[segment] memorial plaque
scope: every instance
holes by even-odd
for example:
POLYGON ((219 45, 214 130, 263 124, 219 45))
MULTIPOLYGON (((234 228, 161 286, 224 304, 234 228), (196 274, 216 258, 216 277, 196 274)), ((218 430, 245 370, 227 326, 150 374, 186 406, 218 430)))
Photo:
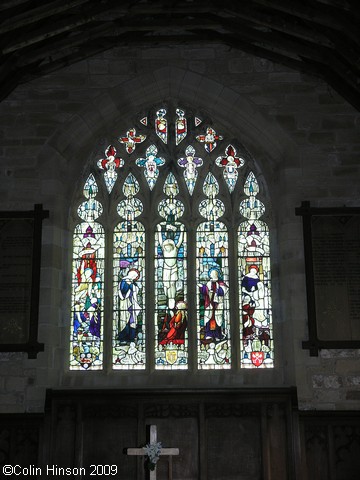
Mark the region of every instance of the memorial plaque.
POLYGON ((308 316, 309 340, 303 342, 303 348, 309 349, 311 355, 316 356, 320 349, 352 349, 360 348, 360 208, 355 207, 321 208, 311 207, 309 202, 302 202, 302 206, 296 209, 296 214, 303 216, 304 245, 308 316))
POLYGON ((0 222, 0 315, 2 319, 0 323, 0 344, 13 343, 24 343, 28 340, 31 296, 32 262, 33 240, 34 219, 2 219, 0 222))
POLYGON ((38 352, 43 350, 44 346, 37 341, 40 276, 41 244, 42 220, 48 217, 48 211, 44 211, 41 205, 35 205, 34 211, 16 212, 0 212, 0 313, 1 317, 0 328, 0 351, 12 352, 19 351, 28 353, 29 358, 36 358, 38 352))
POLYGON ((360 216, 351 217, 333 216, 314 216, 312 221, 313 262, 314 268, 314 280, 316 303, 316 314, 319 340, 360 340, 360 216))

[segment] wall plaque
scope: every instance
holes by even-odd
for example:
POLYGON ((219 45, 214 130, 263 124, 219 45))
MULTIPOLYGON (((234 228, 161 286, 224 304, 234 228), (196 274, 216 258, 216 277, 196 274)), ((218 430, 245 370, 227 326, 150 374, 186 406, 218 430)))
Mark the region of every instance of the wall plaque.
POLYGON ((42 220, 48 217, 48 211, 43 210, 41 205, 35 205, 34 211, 14 212, 0 212, 0 314, 1 318, 0 327, 0 351, 22 351, 28 353, 29 358, 36 358, 38 352, 44 350, 44 345, 37 342, 40 275, 42 220))
POLYGON ((308 311, 309 341, 303 342, 303 348, 309 349, 311 355, 317 355, 320 348, 332 349, 360 348, 360 208, 311 208, 309 202, 303 202, 301 207, 296 209, 296 214, 303 217, 304 244, 308 311))

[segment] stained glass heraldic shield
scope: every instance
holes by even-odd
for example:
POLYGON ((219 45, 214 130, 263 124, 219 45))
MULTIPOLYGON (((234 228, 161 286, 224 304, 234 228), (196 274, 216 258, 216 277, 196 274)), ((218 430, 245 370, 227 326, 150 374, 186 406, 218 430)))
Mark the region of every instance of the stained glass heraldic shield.
POLYGON ((113 370, 140 370, 149 367, 158 370, 188 370, 194 357, 198 370, 242 368, 272 368, 274 363, 271 290, 269 228, 263 219, 265 207, 258 197, 260 190, 256 177, 249 167, 246 153, 238 153, 242 148, 226 142, 226 132, 219 133, 200 117, 179 108, 174 111, 162 107, 139 118, 137 127, 132 126, 104 150, 104 158, 93 159, 94 168, 84 183, 83 200, 76 212, 81 221, 75 226, 73 236, 71 329, 70 334, 70 370, 103 370, 110 358, 113 370), (117 220, 112 223, 105 213, 104 203, 115 206, 117 220), (105 292, 111 293, 111 305, 105 304, 105 292), (234 351, 238 352, 238 365, 234 365, 234 351), (111 331, 112 346, 106 341, 111 331))

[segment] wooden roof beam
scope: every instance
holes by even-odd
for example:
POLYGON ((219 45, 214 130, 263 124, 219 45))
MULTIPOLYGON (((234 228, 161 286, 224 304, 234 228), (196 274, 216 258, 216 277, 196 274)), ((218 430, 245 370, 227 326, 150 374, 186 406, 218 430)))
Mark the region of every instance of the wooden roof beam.
POLYGON ((356 58, 357 64, 353 62, 349 62, 344 58, 334 49, 322 46, 315 48, 313 43, 306 40, 301 40, 290 35, 274 31, 270 32, 263 32, 254 28, 247 22, 240 20, 235 21, 227 19, 227 25, 231 32, 257 44, 264 44, 269 45, 280 52, 284 52, 293 57, 300 56, 321 63, 326 63, 330 64, 334 63, 343 78, 355 88, 359 88, 360 72, 358 68, 358 57, 356 58))
POLYGON ((303 3, 303 0, 294 0, 290 2, 287 0, 251 0, 253 4, 256 4, 268 7, 275 11, 276 10, 287 13, 295 17, 312 23, 331 28, 337 31, 351 33, 351 38, 359 43, 360 39, 358 39, 358 25, 353 20, 351 14, 340 9, 335 9, 335 7, 331 10, 329 6, 319 6, 319 8, 315 8, 303 3), (329 8, 332 12, 336 11, 336 14, 329 14, 329 8))
POLYGON ((38 22, 45 19, 48 19, 58 14, 88 2, 88 0, 74 0, 70 2, 65 2, 61 0, 56 0, 58 1, 48 3, 44 6, 37 7, 31 10, 31 16, 28 10, 19 15, 15 16, 5 10, 3 14, 8 16, 9 20, 4 22, 0 26, 0 35, 38 22))
POLYGON ((318 44, 330 47, 333 45, 333 41, 319 31, 309 27, 305 24, 301 24, 291 15, 275 13, 269 10, 265 12, 262 12, 246 3, 243 7, 235 12, 230 10, 225 11, 235 19, 240 18, 249 22, 260 26, 264 26, 270 29, 281 33, 285 33, 306 41, 314 41, 318 44))

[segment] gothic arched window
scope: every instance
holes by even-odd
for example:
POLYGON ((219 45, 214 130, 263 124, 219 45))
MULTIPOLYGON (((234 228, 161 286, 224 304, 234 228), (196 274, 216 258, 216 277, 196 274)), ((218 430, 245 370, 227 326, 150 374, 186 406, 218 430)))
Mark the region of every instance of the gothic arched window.
POLYGON ((81 222, 75 226, 73 236, 71 331, 70 336, 70 370, 99 370, 110 367, 115 370, 137 370, 149 368, 157 370, 185 370, 196 364, 198 370, 273 367, 274 356, 271 299, 269 228, 263 219, 265 207, 258 197, 259 185, 251 167, 251 161, 239 142, 226 143, 226 133, 218 134, 208 121, 181 109, 161 108, 138 118, 140 134, 132 127, 105 149, 104 158, 95 159, 83 189, 84 200, 76 210, 81 222))

